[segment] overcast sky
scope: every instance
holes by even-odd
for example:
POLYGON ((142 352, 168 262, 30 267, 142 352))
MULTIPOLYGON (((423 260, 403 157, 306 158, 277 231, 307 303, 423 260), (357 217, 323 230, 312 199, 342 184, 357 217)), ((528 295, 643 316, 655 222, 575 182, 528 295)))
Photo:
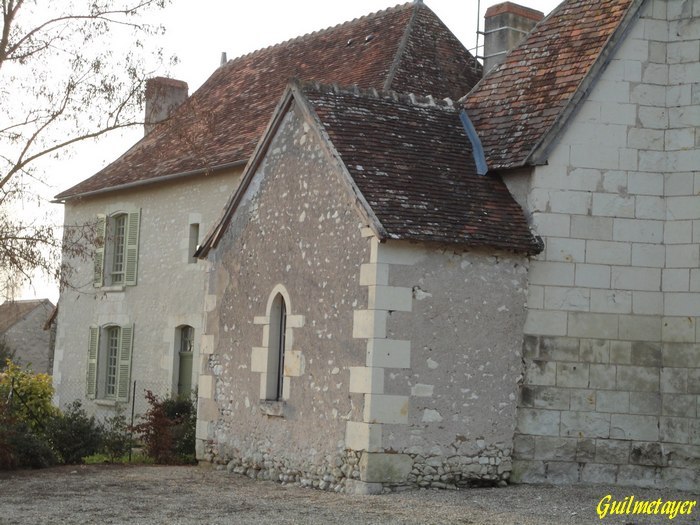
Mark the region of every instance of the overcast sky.
MULTIPOLYGON (((396 5, 395 0, 354 0, 350 2, 338 2, 326 0, 200 0, 173 0, 172 4, 157 14, 156 20, 166 28, 166 34, 152 42, 154 47, 163 47, 166 55, 176 55, 180 61, 168 71, 170 76, 187 82, 191 93, 197 89, 219 65, 222 52, 226 52, 229 59, 311 32, 329 27, 396 5)), ((142 136, 142 130, 134 129, 98 142, 85 143, 55 169, 49 185, 41 192, 47 199, 95 173, 115 159, 142 136)), ((483 31, 483 14, 489 6, 500 3, 500 0, 480 0, 461 0, 425 0, 426 5, 435 12, 468 49, 473 50, 476 44, 477 19, 483 31)), ((55 302, 59 296, 56 286, 37 278, 32 286, 25 287, 18 299, 48 297, 55 302)), ((561 0, 520 0, 516 2, 548 14, 561 0)), ((61 221, 63 211, 61 205, 50 205, 57 222, 61 221)))

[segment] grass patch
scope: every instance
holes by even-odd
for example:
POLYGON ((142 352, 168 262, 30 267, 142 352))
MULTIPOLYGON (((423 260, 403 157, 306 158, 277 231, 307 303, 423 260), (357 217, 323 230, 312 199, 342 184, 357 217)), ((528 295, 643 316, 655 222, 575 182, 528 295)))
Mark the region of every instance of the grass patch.
POLYGON ((131 461, 128 454, 115 458, 103 453, 99 453, 84 457, 83 462, 88 465, 103 464, 155 464, 155 460, 139 451, 132 453, 131 461))

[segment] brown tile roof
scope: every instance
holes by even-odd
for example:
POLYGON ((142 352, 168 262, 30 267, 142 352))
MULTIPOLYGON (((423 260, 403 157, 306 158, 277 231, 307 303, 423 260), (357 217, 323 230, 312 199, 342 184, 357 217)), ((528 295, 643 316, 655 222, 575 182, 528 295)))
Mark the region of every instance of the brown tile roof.
POLYGON ((30 313, 39 307, 44 307, 48 315, 55 306, 47 299, 41 299, 37 300, 7 301, 0 305, 0 334, 5 332, 23 319, 30 313))
MULTIPOLYGON (((314 85, 300 85, 294 81, 285 95, 285 100, 295 99, 308 108, 322 133, 326 133, 330 142, 346 170, 354 190, 363 204, 371 223, 380 238, 489 247, 524 253, 538 253, 541 247, 530 231, 523 212, 497 174, 486 176, 477 175, 472 146, 460 119, 459 111, 450 103, 433 99, 388 93, 314 85)), ((265 153, 268 137, 262 140, 254 160, 247 166, 242 183, 230 202, 221 221, 203 244, 202 256, 217 243, 265 153)), ((274 134, 276 122, 282 121, 278 113, 268 134, 274 134)), ((279 113, 284 113, 290 102, 281 104, 279 113)))
POLYGON ((464 105, 481 138, 489 170, 519 167, 537 161, 533 156, 540 147, 548 145, 553 130, 574 111, 577 100, 602 67, 613 45, 607 45, 620 38, 641 1, 637 0, 565 0, 547 17, 536 26, 520 45, 510 52, 503 63, 492 69, 464 100, 464 105))
POLYGON ((420 1, 397 6, 328 29, 303 36, 232 60, 217 70, 183 105, 170 120, 160 125, 114 162, 92 177, 56 196, 61 199, 193 171, 198 172, 235 163, 244 163, 250 156, 290 78, 342 84, 427 93, 457 99, 472 88, 480 78, 481 71, 474 72, 475 63, 472 57, 434 13, 420 1))
POLYGON ((458 111, 451 104, 435 103, 430 99, 412 99, 406 95, 376 96, 326 88, 306 87, 304 93, 350 175, 382 226, 388 239, 398 239, 491 247, 535 254, 539 249, 522 211, 498 175, 477 176, 472 145, 460 120, 458 111))

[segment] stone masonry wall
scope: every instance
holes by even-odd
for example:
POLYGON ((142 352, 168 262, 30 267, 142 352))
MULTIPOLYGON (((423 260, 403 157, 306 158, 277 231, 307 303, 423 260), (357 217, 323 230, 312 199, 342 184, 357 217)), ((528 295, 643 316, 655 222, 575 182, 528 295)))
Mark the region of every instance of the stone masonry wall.
POLYGON ((359 481, 353 483, 353 492, 368 493, 417 487, 451 488, 482 483, 505 483, 511 472, 511 455, 518 379, 521 371, 522 328, 525 317, 526 260, 522 257, 482 250, 458 250, 397 241, 380 243, 369 232, 370 262, 362 265, 360 283, 368 288, 368 308, 355 311, 353 338, 366 340, 367 350, 365 365, 350 368, 350 390, 364 394, 363 419, 347 421, 346 448, 362 452, 359 464, 359 481))
POLYGON ((346 422, 357 419, 362 412, 362 395, 349 392, 350 367, 364 362, 364 346, 352 338, 354 309, 366 308, 367 298, 359 284, 360 265, 369 259, 369 244, 361 235, 362 223, 353 198, 322 141, 295 107, 285 116, 241 204, 214 254, 207 302, 206 333, 202 342, 203 364, 200 380, 197 437, 197 458, 221 464, 252 477, 302 483, 329 490, 343 489, 354 467, 345 450, 346 422), (270 335, 269 305, 278 292, 284 296, 287 312, 282 400, 267 402, 265 390, 267 351, 270 335))
POLYGON ((475 483, 504 483, 509 477, 518 378, 521 372, 522 327, 525 320, 526 258, 482 251, 455 251, 401 242, 379 243, 357 212, 356 205, 329 150, 298 108, 292 108, 282 121, 212 260, 205 335, 202 341, 203 365, 200 380, 197 438, 198 458, 221 465, 238 474, 330 490, 364 494, 418 487, 454 488, 475 483), (266 355, 271 336, 270 304, 277 293, 283 294, 287 308, 284 378, 281 401, 265 401, 266 355))
POLYGON ((509 478, 511 467, 510 459, 516 409, 518 380, 521 373, 522 328, 525 321, 527 261, 524 257, 484 250, 441 249, 407 243, 388 243, 379 247, 379 257, 388 267, 388 284, 393 290, 406 289, 412 298, 411 307, 389 311, 386 328, 388 338, 410 341, 410 366, 396 363, 385 372, 384 393, 390 396, 407 396, 408 408, 405 420, 383 424, 383 450, 410 455, 414 466, 405 483, 411 485, 439 487, 502 482, 509 478))
POLYGON ((44 330, 44 325, 52 312, 53 306, 47 301, 40 304, 21 320, 7 330, 4 334, 0 334, 0 339, 3 339, 10 349, 15 352, 15 361, 23 366, 30 365, 32 370, 37 373, 52 373, 53 357, 53 329, 44 330))
POLYGON ((537 232, 544 238, 546 249, 531 265, 524 355, 527 372, 520 400, 515 445, 514 479, 526 482, 596 482, 700 489, 700 172, 700 84, 700 2, 649 0, 618 50, 557 143, 546 166, 536 167, 530 177, 526 204, 537 232))

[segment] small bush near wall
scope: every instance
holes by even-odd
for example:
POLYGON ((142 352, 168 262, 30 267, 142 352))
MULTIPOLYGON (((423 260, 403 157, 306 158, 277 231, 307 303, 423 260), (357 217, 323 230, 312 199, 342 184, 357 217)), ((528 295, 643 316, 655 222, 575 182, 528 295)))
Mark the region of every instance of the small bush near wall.
POLYGON ((52 405, 52 400, 54 392, 50 376, 46 374, 33 374, 29 368, 23 368, 7 359, 5 369, 0 375, 0 399, 7 403, 16 419, 26 424, 35 432, 44 432, 48 421, 58 413, 58 409, 52 405))
POLYGON ((116 462, 128 454, 133 444, 133 440, 127 422, 123 407, 118 405, 114 415, 105 419, 102 425, 102 439, 100 451, 107 457, 109 462, 116 462))
POLYGON ((146 391, 145 396, 150 406, 147 412, 142 417, 142 422, 134 426, 134 430, 143 442, 147 455, 159 464, 190 463, 195 462, 195 441, 194 437, 196 421, 196 410, 193 402, 188 399, 161 399, 150 391, 146 391))
POLYGON ((46 374, 33 374, 28 368, 22 368, 8 360, 3 371, 0 375, 0 469, 10 469, 26 467, 39 468, 50 466, 59 463, 81 463, 83 457, 97 451, 101 443, 101 428, 94 418, 87 416, 79 401, 74 402, 63 414, 52 405, 53 389, 50 376, 46 374))
POLYGON ((0 469, 10 469, 22 467, 40 468, 56 464, 59 459, 47 438, 47 429, 50 421, 59 412, 51 403, 53 389, 50 376, 46 374, 32 374, 30 370, 21 368, 8 359, 0 376, 0 469))
POLYGON ((68 464, 81 463, 83 457, 96 453, 100 448, 102 440, 102 429, 93 416, 88 417, 79 400, 76 400, 67 407, 64 413, 53 416, 49 421, 47 427, 47 436, 62 462, 68 464))
POLYGON ((39 468, 47 467, 58 463, 58 458, 49 444, 43 437, 35 434, 27 424, 17 419, 8 408, 8 404, 3 401, 0 405, 0 470, 8 470, 22 467, 39 468))

